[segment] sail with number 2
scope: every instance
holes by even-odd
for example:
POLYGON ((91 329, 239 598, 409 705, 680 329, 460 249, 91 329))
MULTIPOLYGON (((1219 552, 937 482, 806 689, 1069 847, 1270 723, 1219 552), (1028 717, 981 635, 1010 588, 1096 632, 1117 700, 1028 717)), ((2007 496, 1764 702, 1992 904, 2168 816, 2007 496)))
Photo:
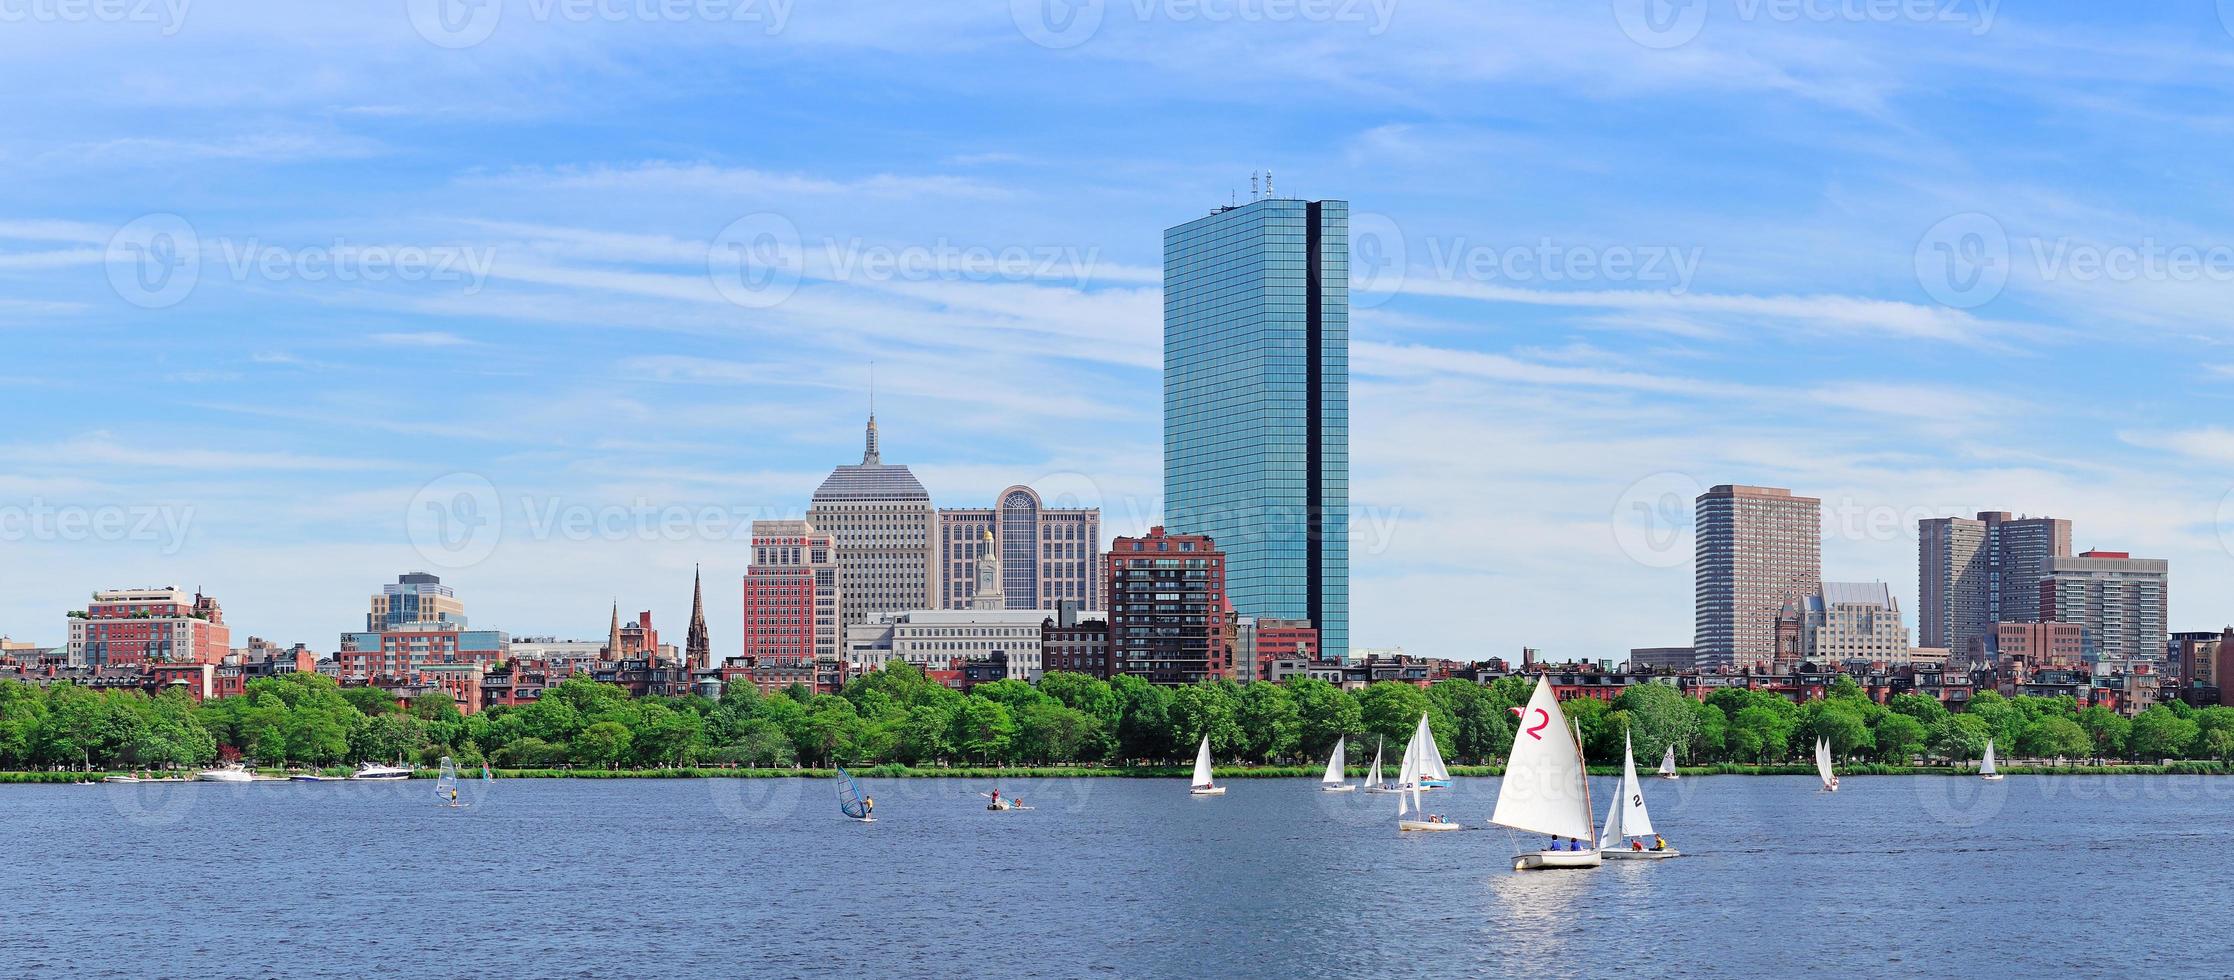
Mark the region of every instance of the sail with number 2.
POLYGON ((1523 710, 1490 822, 1517 830, 1579 840, 1594 840, 1596 829, 1590 807, 1582 756, 1547 679, 1540 678, 1527 706, 1523 710))

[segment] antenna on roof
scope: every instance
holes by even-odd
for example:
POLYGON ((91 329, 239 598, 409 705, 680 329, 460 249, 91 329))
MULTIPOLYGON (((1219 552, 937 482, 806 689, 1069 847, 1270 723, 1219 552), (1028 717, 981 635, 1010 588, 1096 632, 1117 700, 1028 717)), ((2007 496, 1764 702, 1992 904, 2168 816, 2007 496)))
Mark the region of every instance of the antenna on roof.
POLYGON ((1273 188, 1272 172, 1268 169, 1264 172, 1265 178, 1265 196, 1268 198, 1276 197, 1273 188))
POLYGON ((1259 193, 1259 173, 1256 171, 1252 171, 1250 179, 1251 183, 1252 201, 1258 199, 1259 193))

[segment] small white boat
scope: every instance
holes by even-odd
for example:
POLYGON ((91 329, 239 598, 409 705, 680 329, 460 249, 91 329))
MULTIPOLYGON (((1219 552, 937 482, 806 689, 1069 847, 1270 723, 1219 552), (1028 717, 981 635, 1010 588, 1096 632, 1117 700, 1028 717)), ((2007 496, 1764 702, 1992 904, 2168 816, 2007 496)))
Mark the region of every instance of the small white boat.
POLYGON ((1677 771, 1674 745, 1670 743, 1665 752, 1656 774, 1658 778, 1669 780, 1679 779, 1680 775, 1677 771))
POLYGON ((1227 792, 1225 787, 1215 785, 1212 776, 1212 761, 1208 738, 1206 734, 1200 745, 1191 781, 1190 794, 1196 796, 1222 796, 1227 792))
POLYGON ((411 768, 367 762, 360 765, 357 771, 347 778, 351 780, 408 780, 414 772, 411 768))
POLYGON ((1817 744, 1815 758, 1820 780, 1825 791, 1836 792, 1839 787, 1839 780, 1833 770, 1831 755, 1827 740, 1819 738, 1817 744))
POLYGON ((197 775, 198 781, 236 783, 246 783, 255 781, 254 774, 242 767, 236 765, 213 768, 201 771, 197 775))
POLYGON ((338 777, 319 774, 298 774, 288 776, 289 781, 300 782, 314 782, 343 781, 345 777, 338 777))
POLYGON ((1330 757, 1327 768, 1321 782, 1321 791, 1330 793, 1353 792, 1357 787, 1346 783, 1346 738, 1339 737, 1330 757))
MULTIPOLYGON (((1570 731, 1547 678, 1540 677, 1527 706, 1518 710, 1519 722, 1491 820, 1495 824, 1528 833, 1575 841, 1594 840, 1597 831, 1578 733, 1570 731)), ((1547 849, 1516 854, 1513 864, 1515 871, 1599 867, 1603 861, 1599 849, 1583 850, 1547 849)))
POLYGON ((1993 740, 1989 738, 1978 774, 1981 779, 1988 781, 1999 781, 2006 777, 1996 770, 1994 744, 1993 740))
POLYGON ((981 793, 980 795, 990 800, 984 808, 988 811, 1008 812, 1013 811, 1029 811, 1035 809, 1014 798, 1002 799, 990 793, 981 793))
POLYGON ((131 775, 110 775, 105 777, 99 782, 106 783, 133 784, 144 782, 140 777, 131 775))
POLYGON ((1401 789, 1384 781, 1382 760, 1385 740, 1377 741, 1374 760, 1362 784, 1367 793, 1381 794, 1400 793, 1401 789))
POLYGON ((1625 755, 1623 776, 1618 795, 1611 802, 1598 842, 1599 849, 1606 860, 1656 860, 1676 857, 1680 854, 1673 848, 1653 849, 1630 843, 1629 838, 1657 837, 1642 796, 1631 745, 1625 732, 1625 755))
POLYGON ((1413 737, 1408 743, 1398 784, 1406 789, 1399 802, 1399 831, 1438 832, 1463 829, 1461 824, 1446 820, 1441 814, 1429 814, 1424 809, 1422 798, 1430 757, 1437 754, 1433 735, 1429 729, 1427 716, 1423 713, 1413 737), (1416 819, 1404 819, 1408 813, 1416 819))

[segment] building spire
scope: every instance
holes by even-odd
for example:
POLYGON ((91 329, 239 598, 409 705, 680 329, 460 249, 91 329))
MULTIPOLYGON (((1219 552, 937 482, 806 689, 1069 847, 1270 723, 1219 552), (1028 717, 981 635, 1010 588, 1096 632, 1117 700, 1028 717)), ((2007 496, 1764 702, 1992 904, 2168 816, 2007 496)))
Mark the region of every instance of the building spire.
POLYGON ((610 630, 606 656, 607 660, 617 661, 623 659, 621 645, 621 631, 618 616, 617 597, 613 604, 610 630))
POLYGON ((710 641, 703 614, 702 589, 702 575, 694 564, 694 583, 692 612, 687 634, 685 656, 686 665, 708 670, 713 667, 710 649, 710 641))
POLYGON ((870 365, 869 410, 866 434, 866 445, 862 465, 881 465, 875 416, 875 390, 874 361, 870 365))

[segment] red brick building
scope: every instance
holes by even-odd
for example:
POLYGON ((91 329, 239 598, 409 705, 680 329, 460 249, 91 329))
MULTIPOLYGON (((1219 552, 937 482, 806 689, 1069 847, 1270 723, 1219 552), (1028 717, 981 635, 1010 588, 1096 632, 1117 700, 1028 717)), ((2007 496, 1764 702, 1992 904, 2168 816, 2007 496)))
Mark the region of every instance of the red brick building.
POLYGON ((819 657, 838 657, 842 631, 838 624, 839 604, 834 539, 801 521, 759 521, 753 527, 753 560, 743 581, 742 656, 760 661, 783 661, 811 664, 819 657))
POLYGON ((1131 674, 1158 684, 1181 685, 1213 679, 1230 679, 1233 674, 1232 654, 1228 642, 1225 556, 1207 535, 1170 535, 1159 525, 1143 537, 1118 537, 1112 544, 1106 563, 1110 634, 1110 675, 1131 674))
POLYGON ((95 593, 86 610, 70 613, 69 662, 98 668, 108 666, 136 666, 149 663, 221 663, 229 651, 229 631, 217 601, 197 592, 191 596, 175 588, 109 590, 95 593))

